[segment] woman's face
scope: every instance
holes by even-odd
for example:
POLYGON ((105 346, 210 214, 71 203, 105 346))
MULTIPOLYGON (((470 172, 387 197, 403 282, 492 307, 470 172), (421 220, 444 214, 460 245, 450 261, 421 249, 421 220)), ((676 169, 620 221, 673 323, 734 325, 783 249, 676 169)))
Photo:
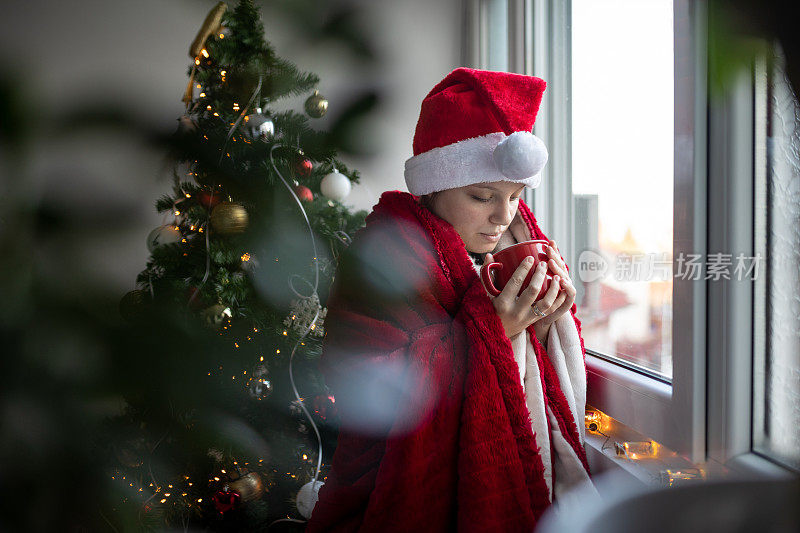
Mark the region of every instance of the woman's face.
POLYGON ((475 184, 442 191, 435 196, 430 209, 438 216, 451 224, 461 237, 468 251, 475 253, 486 253, 494 250, 500 237, 506 230, 516 214, 518 208, 519 198, 525 186, 514 182, 500 181, 475 184))

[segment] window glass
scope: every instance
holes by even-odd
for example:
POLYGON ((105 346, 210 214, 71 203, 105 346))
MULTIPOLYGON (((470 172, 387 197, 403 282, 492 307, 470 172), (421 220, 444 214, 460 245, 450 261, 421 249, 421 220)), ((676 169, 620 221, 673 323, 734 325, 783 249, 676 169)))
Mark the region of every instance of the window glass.
POLYGON ((507 0, 486 0, 488 31, 487 54, 487 70, 508 71, 508 4, 507 0))
POLYGON ((786 75, 781 57, 777 55, 768 70, 766 91, 766 233, 757 242, 757 251, 764 258, 764 271, 756 279, 762 281, 767 297, 756 299, 756 358, 754 366, 753 441, 754 449, 796 469, 800 468, 800 328, 800 214, 800 107, 786 75))
POLYGON ((672 374, 672 285, 674 277, 696 275, 693 268, 673 273, 672 243, 673 239, 674 64, 672 0, 572 0, 572 158, 577 302, 587 348, 669 380, 672 374))

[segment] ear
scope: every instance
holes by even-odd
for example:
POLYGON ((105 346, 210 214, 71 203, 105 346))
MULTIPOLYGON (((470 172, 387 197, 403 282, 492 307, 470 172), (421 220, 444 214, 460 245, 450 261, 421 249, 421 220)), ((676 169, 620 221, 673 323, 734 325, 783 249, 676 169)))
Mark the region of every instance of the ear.
POLYGON ((509 227, 509 230, 517 242, 532 240, 530 230, 523 220, 519 208, 509 227))

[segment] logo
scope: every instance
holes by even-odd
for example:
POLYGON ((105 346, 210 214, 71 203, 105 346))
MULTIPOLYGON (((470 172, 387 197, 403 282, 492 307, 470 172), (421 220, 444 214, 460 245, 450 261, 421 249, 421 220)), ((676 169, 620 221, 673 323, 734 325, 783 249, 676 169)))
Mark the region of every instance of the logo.
POLYGON ((578 274, 581 281, 585 283, 596 281, 605 277, 609 267, 608 261, 601 255, 597 252, 592 250, 584 250, 580 255, 578 259, 578 274))

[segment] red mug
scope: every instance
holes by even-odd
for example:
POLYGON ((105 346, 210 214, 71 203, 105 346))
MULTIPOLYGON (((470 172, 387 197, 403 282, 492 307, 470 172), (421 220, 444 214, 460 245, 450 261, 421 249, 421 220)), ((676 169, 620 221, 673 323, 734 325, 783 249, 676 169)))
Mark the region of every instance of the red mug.
MULTIPOLYGON (((480 274, 484 285, 492 296, 498 296, 520 264, 529 256, 534 257, 534 262, 522 284, 518 296, 523 292, 530 282, 539 262, 548 262, 547 249, 550 243, 546 240, 531 240, 518 243, 502 250, 493 255, 494 262, 485 264, 481 267, 480 274), (494 272, 494 282, 492 278, 492 272, 494 272)), ((537 301, 543 297, 549 288, 553 275, 548 268, 540 291, 534 300, 537 301)))

